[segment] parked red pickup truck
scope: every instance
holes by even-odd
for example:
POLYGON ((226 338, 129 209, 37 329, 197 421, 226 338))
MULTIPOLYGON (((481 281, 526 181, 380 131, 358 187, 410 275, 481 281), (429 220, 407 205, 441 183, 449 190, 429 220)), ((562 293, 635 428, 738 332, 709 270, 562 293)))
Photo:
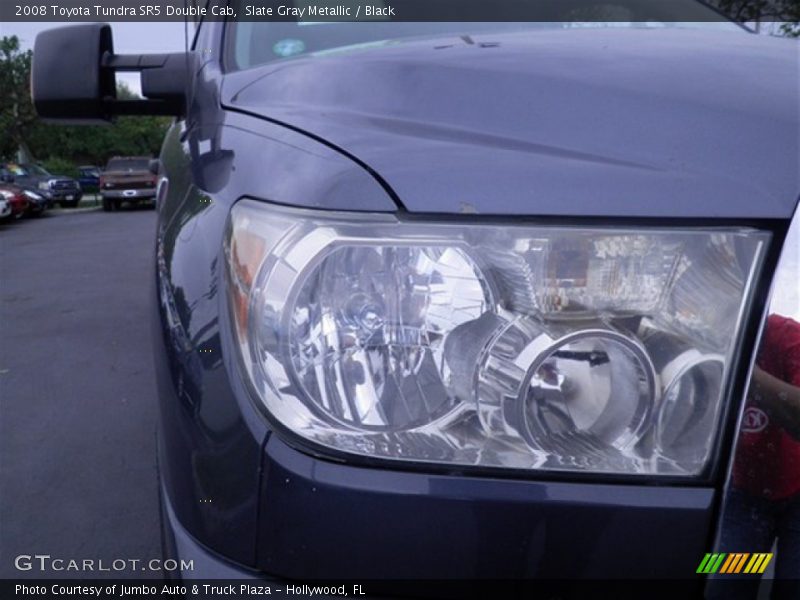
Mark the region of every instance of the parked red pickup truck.
POLYGON ((109 161, 99 180, 99 186, 104 211, 117 210, 123 202, 137 203, 142 202, 151 202, 154 206, 156 193, 156 177, 149 169, 150 157, 113 157, 109 161))

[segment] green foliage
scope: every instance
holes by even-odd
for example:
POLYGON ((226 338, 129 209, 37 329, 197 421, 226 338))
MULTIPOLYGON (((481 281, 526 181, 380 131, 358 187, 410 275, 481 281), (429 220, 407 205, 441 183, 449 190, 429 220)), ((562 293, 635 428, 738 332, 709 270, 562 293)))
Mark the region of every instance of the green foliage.
POLYGON ((51 157, 67 157, 77 164, 89 164, 104 166, 110 157, 119 155, 123 156, 158 155, 162 141, 170 120, 162 117, 120 117, 112 125, 84 126, 59 126, 37 122, 31 130, 28 139, 28 144, 33 154, 41 160, 51 157))
POLYGON ((41 161, 41 165, 49 172, 56 175, 62 175, 73 178, 78 178, 78 173, 77 166, 70 160, 59 157, 51 157, 46 160, 41 161))

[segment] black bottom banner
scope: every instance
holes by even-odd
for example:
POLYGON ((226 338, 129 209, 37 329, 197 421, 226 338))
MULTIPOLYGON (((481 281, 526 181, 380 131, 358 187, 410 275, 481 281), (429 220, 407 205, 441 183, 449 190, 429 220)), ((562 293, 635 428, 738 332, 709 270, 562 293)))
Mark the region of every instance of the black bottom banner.
POLYGON ((798 581, 764 581, 753 587, 752 582, 724 580, 707 587, 703 578, 688 580, 516 580, 389 580, 288 582, 284 581, 255 582, 251 581, 195 580, 172 582, 160 580, 113 579, 77 580, 0 580, 0 595, 1 600, 23 599, 74 600, 97 599, 143 599, 250 600, 271 598, 296 600, 353 598, 357 599, 391 598, 500 599, 517 598, 531 600, 606 599, 652 599, 755 598, 771 591, 773 597, 800 598, 798 581))

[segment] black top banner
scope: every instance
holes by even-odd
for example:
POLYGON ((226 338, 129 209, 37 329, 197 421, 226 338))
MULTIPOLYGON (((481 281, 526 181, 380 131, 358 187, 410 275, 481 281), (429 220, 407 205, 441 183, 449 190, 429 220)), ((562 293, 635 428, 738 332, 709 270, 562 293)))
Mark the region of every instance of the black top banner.
POLYGON ((800 20, 800 0, 616 0, 285 0, 1 0, 0 5, 0 22, 40 21, 45 22, 138 22, 200 20, 334 22, 348 21, 473 22, 604 22, 636 23, 659 22, 709 22, 733 20, 788 21, 800 20))

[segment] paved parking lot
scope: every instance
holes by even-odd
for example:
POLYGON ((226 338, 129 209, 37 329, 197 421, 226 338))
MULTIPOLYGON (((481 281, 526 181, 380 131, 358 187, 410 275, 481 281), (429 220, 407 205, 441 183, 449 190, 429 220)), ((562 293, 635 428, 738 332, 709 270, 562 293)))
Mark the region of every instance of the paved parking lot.
MULTIPOLYGON (((107 213, 99 211, 61 214, 0 226, 0 577, 43 577, 43 573, 16 571, 13 562, 18 554, 47 554, 68 559, 148 559, 161 558, 155 460, 156 398, 151 352, 148 309, 155 222, 155 211, 142 209, 107 213)), ((59 575, 78 577, 82 574, 63 572, 59 575)))

